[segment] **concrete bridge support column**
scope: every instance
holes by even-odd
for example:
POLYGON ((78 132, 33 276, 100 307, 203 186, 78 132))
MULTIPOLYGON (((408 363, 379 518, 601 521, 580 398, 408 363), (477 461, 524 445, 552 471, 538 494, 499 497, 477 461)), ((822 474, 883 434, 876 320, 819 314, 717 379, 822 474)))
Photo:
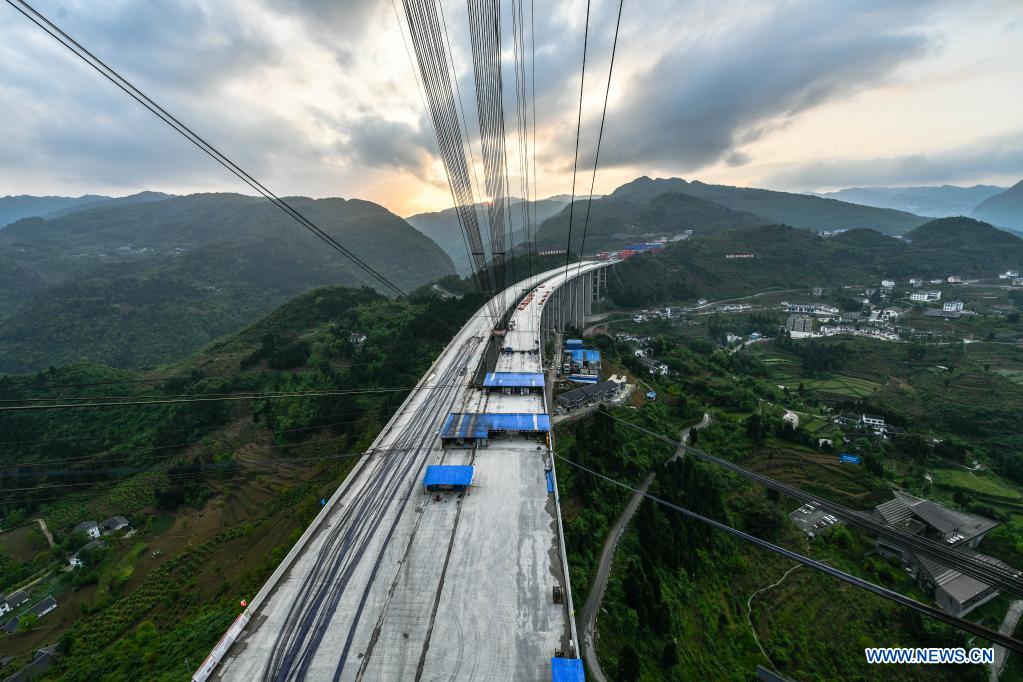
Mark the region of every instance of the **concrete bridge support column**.
POLYGON ((567 292, 568 298, 568 306, 569 324, 574 327, 578 326, 578 279, 572 279, 568 284, 568 288, 567 292))
POLYGON ((555 330, 561 333, 564 329, 564 318, 563 295, 563 289, 559 287, 554 294, 555 302, 555 330))
POLYGON ((601 271, 593 272, 591 269, 586 275, 586 286, 582 287, 586 303, 586 318, 593 314, 593 302, 597 300, 597 290, 601 281, 601 271))

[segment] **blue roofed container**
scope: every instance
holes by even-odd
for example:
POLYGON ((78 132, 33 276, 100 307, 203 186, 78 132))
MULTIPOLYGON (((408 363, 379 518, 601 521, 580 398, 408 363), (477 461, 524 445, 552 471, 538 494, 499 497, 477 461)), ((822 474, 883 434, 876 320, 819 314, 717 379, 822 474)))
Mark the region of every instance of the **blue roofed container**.
POLYGON ((544 413, 450 413, 443 424, 440 434, 443 443, 467 446, 474 444, 474 441, 485 441, 497 433, 546 433, 550 431, 550 416, 544 413))
POLYGON ((582 349, 583 345, 583 341, 579 339, 567 339, 564 344, 566 349, 582 349))
POLYGON ((474 473, 474 467, 462 465, 428 465, 424 476, 423 485, 427 491, 463 491, 471 485, 474 473))
POLYGON ((544 376, 542 373, 520 372, 490 372, 484 376, 483 386, 487 388, 535 388, 542 389, 544 386, 544 376))
POLYGON ((555 657, 551 659, 551 682, 585 682, 585 676, 582 659, 568 659, 555 657))

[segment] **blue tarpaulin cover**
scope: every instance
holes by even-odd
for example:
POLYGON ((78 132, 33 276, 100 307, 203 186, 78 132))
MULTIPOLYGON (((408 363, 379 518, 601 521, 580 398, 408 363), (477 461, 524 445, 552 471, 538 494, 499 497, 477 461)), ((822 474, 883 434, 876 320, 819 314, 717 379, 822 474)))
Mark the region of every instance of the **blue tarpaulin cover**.
POLYGON ((859 456, 854 455, 845 453, 840 454, 840 462, 845 463, 860 464, 860 460, 859 456))
POLYGON ((552 682, 585 682, 585 677, 582 659, 574 659, 558 658, 556 657, 551 659, 551 678, 552 682))
POLYGON ((548 493, 554 493, 553 471, 547 470, 545 475, 547 486, 548 493))
POLYGON ((441 430, 441 438, 446 439, 452 439, 487 438, 492 431, 546 432, 550 430, 550 419, 547 413, 450 413, 446 419, 441 430))
POLYGON ((542 388, 544 385, 544 375, 541 373, 517 372, 492 372, 486 374, 483 384, 486 387, 537 387, 542 388))
POLYGON ((474 472, 474 466, 452 465, 428 465, 423 481, 423 484, 428 487, 437 486, 459 486, 466 487, 471 484, 474 472))
POLYGON ((583 344, 582 340, 578 339, 569 339, 565 341, 565 349, 574 349, 578 348, 581 349, 583 344))
POLYGON ((596 375, 572 374, 570 376, 570 380, 577 383, 585 383, 594 384, 598 383, 599 379, 596 375))

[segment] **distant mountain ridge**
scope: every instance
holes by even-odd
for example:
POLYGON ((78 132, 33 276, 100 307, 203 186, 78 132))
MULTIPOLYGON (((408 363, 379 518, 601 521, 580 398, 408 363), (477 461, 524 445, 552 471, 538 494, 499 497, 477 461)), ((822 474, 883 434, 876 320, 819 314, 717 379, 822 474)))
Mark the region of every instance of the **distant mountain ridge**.
MULTIPOLYGON (((771 223, 769 219, 748 212, 733 210, 717 203, 679 192, 667 192, 650 196, 613 194, 594 200, 588 208, 586 199, 577 201, 572 216, 572 252, 592 253, 603 250, 615 250, 632 242, 645 241, 660 237, 669 239, 687 230, 699 235, 726 231, 771 223), (586 221, 587 208, 590 214, 586 221)), ((537 240, 541 247, 564 248, 568 240, 570 212, 567 206, 540 225, 537 240)))
POLYGON ((0 229, 9 224, 27 217, 39 217, 57 211, 68 209, 85 204, 111 199, 111 197, 100 195, 83 195, 78 197, 17 195, 0 197, 0 229))
POLYGON ((109 208, 155 202, 171 198, 177 195, 151 191, 145 191, 123 197, 107 198, 84 203, 61 209, 39 216, 46 219, 51 219, 78 212, 103 208, 109 208))
POLYGON ((79 211, 158 201, 175 196, 160 192, 145 191, 122 197, 111 197, 100 195, 85 195, 76 198, 70 197, 48 196, 42 197, 26 195, 0 197, 0 229, 21 219, 32 217, 53 218, 79 211))
POLYGON ((862 205, 900 210, 923 216, 938 217, 965 216, 970 214, 974 207, 990 197, 1001 192, 1006 188, 990 185, 977 185, 970 187, 947 185, 935 186, 881 187, 854 187, 826 193, 815 193, 813 195, 862 205))
MULTIPOLYGON (((65 362, 92 360, 119 367, 147 367, 181 358, 216 337, 236 330, 311 287, 330 285, 359 286, 374 284, 366 273, 314 237, 268 201, 238 194, 198 194, 141 203, 103 206, 50 219, 26 218, 0 230, 0 372, 23 372, 65 362)), ((290 203, 361 258, 406 290, 455 272, 451 261, 436 244, 381 206, 364 200, 287 198, 290 203)))
MULTIPOLYGON (((588 225, 585 217, 587 200, 577 201, 574 211, 571 250, 576 253, 582 246, 587 253, 620 248, 630 243, 658 238, 670 239, 689 229, 696 235, 729 231, 759 225, 784 224, 811 231, 833 231, 862 228, 872 229, 885 234, 903 234, 926 222, 926 218, 900 211, 871 207, 813 196, 759 189, 709 184, 677 178, 655 179, 644 176, 618 187, 610 194, 592 202, 588 225), (584 230, 586 234, 585 247, 581 241, 584 230)), ((569 207, 542 223, 537 241, 546 248, 564 248, 569 234, 569 207)))
POLYGON ((716 203, 731 209, 759 215, 772 222, 815 231, 861 228, 873 229, 886 234, 902 234, 926 222, 926 218, 902 211, 864 206, 815 196, 762 189, 709 184, 698 181, 689 181, 679 178, 664 178, 654 179, 644 176, 623 185, 609 195, 614 198, 630 197, 634 199, 649 198, 668 192, 679 192, 716 203))
POLYGON ((971 213, 972 216, 996 225, 1023 231, 1023 179, 1020 182, 1000 193, 992 196, 977 205, 971 213))

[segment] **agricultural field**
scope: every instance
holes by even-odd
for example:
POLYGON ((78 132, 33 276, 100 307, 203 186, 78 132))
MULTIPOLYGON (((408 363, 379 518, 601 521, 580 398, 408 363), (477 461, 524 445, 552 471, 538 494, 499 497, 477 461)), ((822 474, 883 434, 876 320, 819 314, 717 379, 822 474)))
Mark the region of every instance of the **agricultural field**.
POLYGON ((763 446, 755 449, 740 460, 744 466, 783 482, 854 508, 866 509, 890 498, 887 488, 881 485, 860 466, 840 463, 837 453, 823 453, 810 448, 796 446, 781 440, 772 438, 763 446))
POLYGON ((771 381, 790 389, 798 388, 800 384, 806 389, 841 398, 858 399, 868 397, 881 388, 881 384, 871 380, 846 374, 836 374, 823 378, 811 378, 803 376, 797 360, 779 355, 772 355, 768 350, 762 360, 771 371, 768 377, 771 381))
POLYGON ((970 471, 962 469, 935 469, 930 472, 935 486, 947 488, 953 490, 963 490, 972 491, 991 498, 998 498, 1008 503, 1018 503, 1023 501, 1023 496, 1019 491, 1003 482, 1000 478, 987 471, 970 471))

